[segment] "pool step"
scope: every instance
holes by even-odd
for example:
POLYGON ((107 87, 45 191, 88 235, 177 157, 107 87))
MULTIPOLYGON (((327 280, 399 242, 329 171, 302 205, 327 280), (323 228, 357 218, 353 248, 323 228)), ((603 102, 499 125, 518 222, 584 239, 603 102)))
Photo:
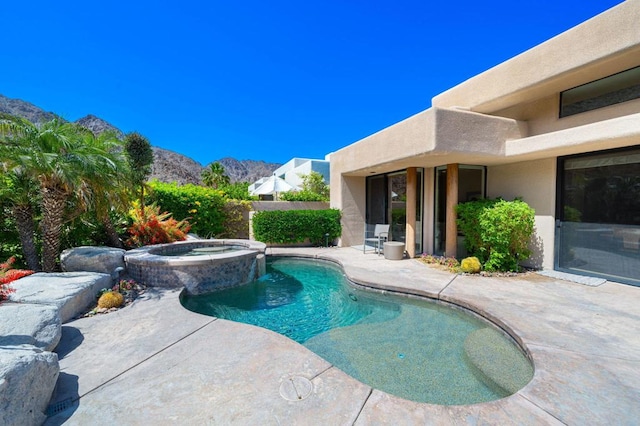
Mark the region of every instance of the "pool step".
POLYGON ((467 360, 473 368, 475 373, 490 387, 506 395, 513 394, 525 386, 531 379, 533 375, 533 367, 520 353, 518 348, 506 341, 500 332, 491 328, 483 328, 470 333, 464 344, 464 352, 467 360))

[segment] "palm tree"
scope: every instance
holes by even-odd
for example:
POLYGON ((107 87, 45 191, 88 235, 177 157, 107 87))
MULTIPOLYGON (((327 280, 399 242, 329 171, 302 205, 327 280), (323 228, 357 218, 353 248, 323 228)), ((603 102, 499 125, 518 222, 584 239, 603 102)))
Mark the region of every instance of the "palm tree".
POLYGON ((32 177, 19 168, 10 173, 5 173, 1 192, 0 196, 9 203, 12 216, 16 219, 16 225, 24 257, 28 268, 35 271, 40 271, 41 269, 38 253, 35 242, 36 227, 34 207, 38 198, 37 184, 32 177))
POLYGON ((98 143, 90 131, 77 125, 56 119, 37 126, 23 119, 4 115, 0 117, 0 153, 5 169, 12 172, 18 169, 22 170, 38 182, 40 197, 42 218, 40 225, 43 244, 42 267, 45 272, 54 271, 59 252, 65 208, 72 197, 80 210, 88 208, 95 193, 91 189, 91 182, 95 182, 103 171, 116 169, 117 165, 112 158, 112 153, 107 151, 104 144, 98 143))
POLYGON ((228 185, 230 182, 230 178, 225 174, 225 170, 222 164, 218 162, 213 163, 209 164, 208 168, 202 171, 201 175, 204 185, 215 188, 219 188, 222 186, 228 185))
POLYGON ((103 132, 93 140, 93 135, 85 135, 85 144, 95 144, 108 155, 96 163, 96 167, 88 173, 86 179, 91 192, 91 203, 97 218, 103 225, 108 241, 111 246, 122 248, 123 244, 109 214, 113 211, 125 211, 129 208, 132 197, 131 187, 132 183, 131 175, 125 152, 122 148, 122 143, 114 132, 103 132))

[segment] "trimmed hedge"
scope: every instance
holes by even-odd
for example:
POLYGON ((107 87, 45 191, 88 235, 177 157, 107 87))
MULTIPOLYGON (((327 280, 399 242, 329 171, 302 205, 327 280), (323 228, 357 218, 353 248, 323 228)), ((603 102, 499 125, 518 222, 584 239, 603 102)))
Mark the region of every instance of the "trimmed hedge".
POLYGON ((526 203, 519 199, 508 201, 502 199, 488 200, 487 199, 458 204, 457 209, 458 218, 457 222, 459 229, 465 237, 465 246, 469 254, 478 257, 487 271, 516 271, 520 269, 519 262, 529 258, 531 251, 528 246, 533 234, 534 226, 535 211, 526 203))
POLYGON ((342 231, 340 222, 341 216, 340 210, 333 209, 325 210, 300 210, 278 211, 264 211, 255 213, 253 217, 253 230, 255 239, 265 243, 286 244, 301 243, 308 240, 315 245, 324 245, 326 240, 332 241, 340 236, 342 231))
POLYGON ((214 189, 190 184, 179 186, 174 183, 169 184, 156 181, 152 181, 148 184, 151 190, 147 197, 149 204, 154 203, 160 207, 161 211, 166 211, 172 213, 173 217, 179 221, 187 219, 191 226, 191 232, 205 238, 215 237, 225 232, 225 200, 221 191, 214 189))

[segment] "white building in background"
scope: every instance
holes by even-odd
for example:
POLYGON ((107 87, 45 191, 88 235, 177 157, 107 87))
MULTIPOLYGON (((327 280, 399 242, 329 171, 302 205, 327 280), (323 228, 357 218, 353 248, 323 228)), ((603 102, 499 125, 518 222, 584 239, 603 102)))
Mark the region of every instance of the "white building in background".
MULTIPOLYGON (((322 175, 326 184, 330 185, 330 163, 329 159, 330 155, 327 155, 324 160, 317 159, 295 158, 292 159, 274 171, 272 176, 275 176, 284 180, 295 189, 301 189, 303 181, 303 176, 310 174, 312 172, 316 172, 322 175)), ((257 189, 264 183, 272 177, 268 176, 260 179, 250 185, 248 189, 250 194, 254 194, 257 189)))

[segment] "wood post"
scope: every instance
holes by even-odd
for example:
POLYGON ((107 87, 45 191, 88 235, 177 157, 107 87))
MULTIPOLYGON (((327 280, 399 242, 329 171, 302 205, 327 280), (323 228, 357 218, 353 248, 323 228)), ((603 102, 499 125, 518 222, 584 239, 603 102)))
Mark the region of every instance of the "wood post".
POLYGON ((457 215, 455 209, 458 203, 458 191, 459 169, 458 164, 447 164, 446 207, 446 231, 445 254, 448 257, 457 257, 457 222, 456 224, 457 215))
POLYGON ((416 212, 417 208, 416 204, 417 196, 417 169, 414 167, 409 167, 406 171, 406 217, 405 240, 405 248, 410 259, 416 256, 415 250, 416 244, 415 238, 416 234, 416 212))

